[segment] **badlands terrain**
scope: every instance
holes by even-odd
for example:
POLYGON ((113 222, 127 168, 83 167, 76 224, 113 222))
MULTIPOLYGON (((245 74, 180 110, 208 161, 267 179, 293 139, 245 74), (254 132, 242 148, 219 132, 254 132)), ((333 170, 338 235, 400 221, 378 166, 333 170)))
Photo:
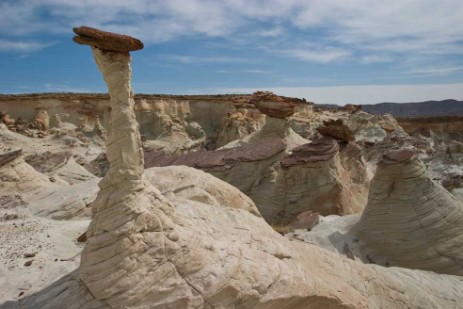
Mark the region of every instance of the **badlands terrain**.
POLYGON ((321 107, 302 99, 284 97, 268 92, 257 92, 251 95, 206 95, 202 96, 134 95, 131 88, 130 52, 142 48, 138 40, 107 33, 92 37, 98 30, 83 27, 76 29, 76 42, 90 46, 110 94, 44 94, 0 95, 0 241, 0 308, 462 308, 463 300, 463 123, 459 116, 394 117, 388 114, 372 114, 353 104, 338 108, 321 107))

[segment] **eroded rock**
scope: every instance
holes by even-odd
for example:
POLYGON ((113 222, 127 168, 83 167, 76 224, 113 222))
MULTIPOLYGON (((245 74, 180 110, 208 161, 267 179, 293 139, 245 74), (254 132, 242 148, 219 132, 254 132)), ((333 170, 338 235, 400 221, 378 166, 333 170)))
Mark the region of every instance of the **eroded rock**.
POLYGON ((463 275, 463 266, 459 261, 463 260, 463 253, 460 249, 463 242, 463 203, 455 198, 447 191, 429 178, 424 165, 417 157, 414 151, 406 149, 387 151, 378 165, 376 173, 371 183, 368 203, 359 221, 353 229, 353 234, 361 240, 361 253, 377 264, 429 270, 440 273, 463 275))

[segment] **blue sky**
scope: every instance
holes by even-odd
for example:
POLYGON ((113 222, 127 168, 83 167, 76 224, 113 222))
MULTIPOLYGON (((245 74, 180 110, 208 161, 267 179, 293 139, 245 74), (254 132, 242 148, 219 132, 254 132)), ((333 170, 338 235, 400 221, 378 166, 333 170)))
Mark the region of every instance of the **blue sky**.
POLYGON ((145 42, 145 49, 133 53, 133 86, 136 93, 208 94, 217 93, 247 93, 257 90, 271 90, 279 94, 300 97, 320 103, 374 103, 386 101, 404 102, 451 98, 463 100, 463 0, 457 0, 253 0, 100 0, 0 0, 0 93, 61 92, 106 92, 106 88, 93 60, 89 47, 79 46, 72 42, 72 27, 84 25, 135 36, 145 42))

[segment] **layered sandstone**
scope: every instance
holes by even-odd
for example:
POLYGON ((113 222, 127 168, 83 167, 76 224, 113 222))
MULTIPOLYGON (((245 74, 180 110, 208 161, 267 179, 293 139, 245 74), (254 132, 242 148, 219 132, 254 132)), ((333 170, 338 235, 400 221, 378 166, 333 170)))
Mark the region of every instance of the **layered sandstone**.
POLYGON ((415 135, 419 134, 425 136, 431 136, 432 134, 436 134, 446 139, 455 139, 463 142, 463 116, 439 116, 437 117, 408 117, 410 118, 402 117, 396 119, 400 125, 407 133, 411 135, 415 135))
POLYGON ((360 149, 354 142, 340 147, 335 139, 323 137, 294 149, 291 154, 281 160, 281 169, 276 180, 276 186, 272 198, 268 202, 266 208, 261 210, 263 214, 269 212, 273 213, 270 217, 282 216, 288 218, 293 218, 302 212, 310 210, 324 215, 337 214, 344 215, 361 212, 366 203, 366 199, 368 192, 368 181, 360 149))
POLYGON ((364 258, 377 264, 429 270, 441 273, 463 275, 463 253, 461 249, 463 242, 463 204, 442 187, 430 179, 427 175, 425 166, 411 150, 399 150, 386 152, 382 160, 378 165, 376 173, 371 183, 368 203, 359 221, 351 233, 360 240, 359 244, 361 253, 364 258))
POLYGON ((180 156, 168 156, 159 152, 146 152, 145 167, 177 165, 186 165, 204 170, 238 188, 254 201, 265 219, 269 222, 284 222, 293 219, 303 212, 308 211, 318 212, 323 215, 336 214, 348 214, 360 212, 364 207, 368 190, 368 181, 360 149, 354 142, 345 143, 353 138, 353 134, 342 121, 326 121, 325 127, 333 128, 326 131, 326 135, 333 135, 343 142, 343 151, 339 152, 338 142, 331 138, 319 139, 311 144, 292 130, 287 118, 295 112, 297 104, 294 100, 285 99, 268 92, 258 92, 253 95, 251 100, 266 116, 265 124, 260 130, 244 138, 230 143, 215 152, 203 151, 185 154, 180 156), (354 154, 348 151, 355 149, 354 154))
MULTIPOLYGON (((26 163, 21 155, 21 149, 7 151, 0 154, 0 186, 1 194, 8 194, 23 193, 31 191, 39 187, 45 187, 51 185, 51 183, 48 177, 36 171, 33 167, 26 163)), ((0 146, 0 151, 2 150, 0 146)))

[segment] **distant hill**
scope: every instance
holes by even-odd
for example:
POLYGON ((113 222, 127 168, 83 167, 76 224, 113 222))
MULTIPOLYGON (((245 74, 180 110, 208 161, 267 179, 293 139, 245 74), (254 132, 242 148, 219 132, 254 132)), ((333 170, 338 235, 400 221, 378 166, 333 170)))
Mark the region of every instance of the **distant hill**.
POLYGON ((438 116, 452 116, 463 115, 463 101, 459 101, 451 99, 440 101, 431 101, 412 103, 382 103, 370 105, 362 105, 362 109, 367 112, 375 114, 381 114, 388 113, 398 117, 415 117, 438 116))

